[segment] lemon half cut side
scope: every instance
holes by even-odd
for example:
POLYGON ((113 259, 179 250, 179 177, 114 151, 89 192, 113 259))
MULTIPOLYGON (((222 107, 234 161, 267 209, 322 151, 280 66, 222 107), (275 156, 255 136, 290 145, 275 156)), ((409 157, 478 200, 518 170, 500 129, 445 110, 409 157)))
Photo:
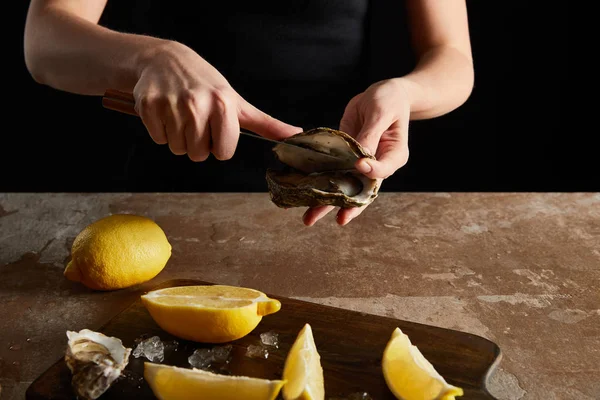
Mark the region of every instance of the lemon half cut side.
POLYGON ((254 289, 223 285, 197 285, 195 286, 181 286, 155 290, 141 296, 141 300, 155 322, 165 331, 179 338, 204 343, 220 343, 229 342, 244 337, 257 327, 264 316, 278 312, 282 306, 279 300, 270 298, 264 293, 254 289))

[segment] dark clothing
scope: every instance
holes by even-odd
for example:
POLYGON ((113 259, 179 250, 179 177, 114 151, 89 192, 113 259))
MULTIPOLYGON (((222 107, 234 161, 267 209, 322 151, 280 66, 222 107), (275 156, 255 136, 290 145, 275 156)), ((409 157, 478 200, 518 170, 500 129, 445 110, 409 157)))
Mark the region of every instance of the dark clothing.
POLYGON ((365 66, 366 32, 368 0, 301 0, 283 1, 279 0, 243 1, 219 0, 197 2, 196 10, 192 12, 165 2, 142 2, 135 18, 138 30, 162 37, 175 39, 189 46, 215 67, 246 100, 273 116, 291 124, 337 124, 347 101, 366 86, 365 66))
MULTIPOLYGON (((190 2, 139 0, 130 11, 130 20, 112 21, 113 27, 135 32, 179 41, 193 49, 222 73, 236 91, 256 107, 282 121, 307 129, 319 126, 337 128, 348 101, 377 80, 406 73, 411 59, 403 56, 404 68, 376 54, 389 52, 406 55, 406 27, 401 7, 374 9, 372 3, 382 6, 387 1, 349 0, 263 0, 254 2, 225 0, 194 2, 195 10, 189 8, 190 2), (398 38, 377 38, 377 23, 398 25, 398 38), (388 63, 388 68, 374 68, 376 62, 388 63)), ((207 162, 193 163, 185 156, 175 156, 169 153, 168 147, 154 144, 142 125, 138 123, 127 173, 132 179, 134 190, 262 191, 266 189, 264 178, 265 170, 274 160, 269 144, 241 137, 233 159, 222 162, 211 157, 207 162)), ((124 6, 109 3, 105 19, 110 28, 110 12, 124 6)))

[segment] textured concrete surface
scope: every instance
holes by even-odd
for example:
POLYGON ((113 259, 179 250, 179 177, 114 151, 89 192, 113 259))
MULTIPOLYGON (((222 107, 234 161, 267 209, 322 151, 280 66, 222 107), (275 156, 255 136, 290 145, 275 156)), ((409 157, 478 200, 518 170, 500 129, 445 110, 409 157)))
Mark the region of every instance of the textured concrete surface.
POLYGON ((491 380, 491 392, 500 399, 600 399, 600 193, 569 194, 383 194, 359 218, 346 227, 337 227, 332 215, 309 229, 301 224, 302 209, 281 210, 273 205, 266 194, 0 194, 0 382, 2 399, 22 399, 27 386, 64 353, 65 331, 99 327, 146 289, 163 280, 174 278, 194 278, 220 283, 252 287, 272 293, 474 333, 495 341, 504 352, 499 368, 491 380), (151 217, 166 231, 174 252, 164 271, 151 282, 134 288, 99 294, 64 279, 62 272, 69 258, 70 245, 78 232, 88 224, 111 213, 134 213, 151 217))

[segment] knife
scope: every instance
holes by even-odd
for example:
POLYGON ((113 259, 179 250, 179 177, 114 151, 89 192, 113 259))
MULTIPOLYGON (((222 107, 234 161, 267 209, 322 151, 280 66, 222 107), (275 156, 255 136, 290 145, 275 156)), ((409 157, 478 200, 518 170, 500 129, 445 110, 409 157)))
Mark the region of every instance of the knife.
MULTIPOLYGON (((102 99, 102 107, 115 111, 135 116, 139 116, 135 110, 135 99, 133 94, 113 89, 107 89, 102 99)), ((317 154, 321 157, 325 157, 333 160, 341 161, 338 157, 307 148, 277 140, 266 138, 256 134, 240 130, 240 134, 273 143, 277 145, 291 146, 297 151, 304 153, 308 157, 317 154)))
POLYGON ((299 151, 304 154, 308 158, 312 157, 317 154, 320 158, 324 157, 338 162, 343 161, 339 158, 335 156, 325 153, 319 152, 315 150, 308 148, 299 146, 294 144, 267 138, 248 132, 240 130, 240 134, 273 143, 277 145, 282 145, 292 147, 295 151, 299 151))

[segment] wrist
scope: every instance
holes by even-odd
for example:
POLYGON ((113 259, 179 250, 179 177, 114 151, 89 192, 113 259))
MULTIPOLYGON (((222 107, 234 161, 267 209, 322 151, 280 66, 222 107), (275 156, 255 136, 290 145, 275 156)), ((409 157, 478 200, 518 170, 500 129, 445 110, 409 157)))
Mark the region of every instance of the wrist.
POLYGON ((187 48, 185 45, 174 41, 154 38, 150 38, 148 42, 142 45, 136 53, 133 60, 133 70, 137 81, 143 73, 151 64, 155 64, 159 60, 163 60, 174 59, 179 54, 187 48))
POLYGON ((417 80, 413 79, 409 76, 402 76, 404 77, 394 78, 392 80, 397 87, 401 94, 407 101, 410 107, 411 113, 417 112, 427 106, 424 103, 428 97, 425 94, 425 89, 417 80))

